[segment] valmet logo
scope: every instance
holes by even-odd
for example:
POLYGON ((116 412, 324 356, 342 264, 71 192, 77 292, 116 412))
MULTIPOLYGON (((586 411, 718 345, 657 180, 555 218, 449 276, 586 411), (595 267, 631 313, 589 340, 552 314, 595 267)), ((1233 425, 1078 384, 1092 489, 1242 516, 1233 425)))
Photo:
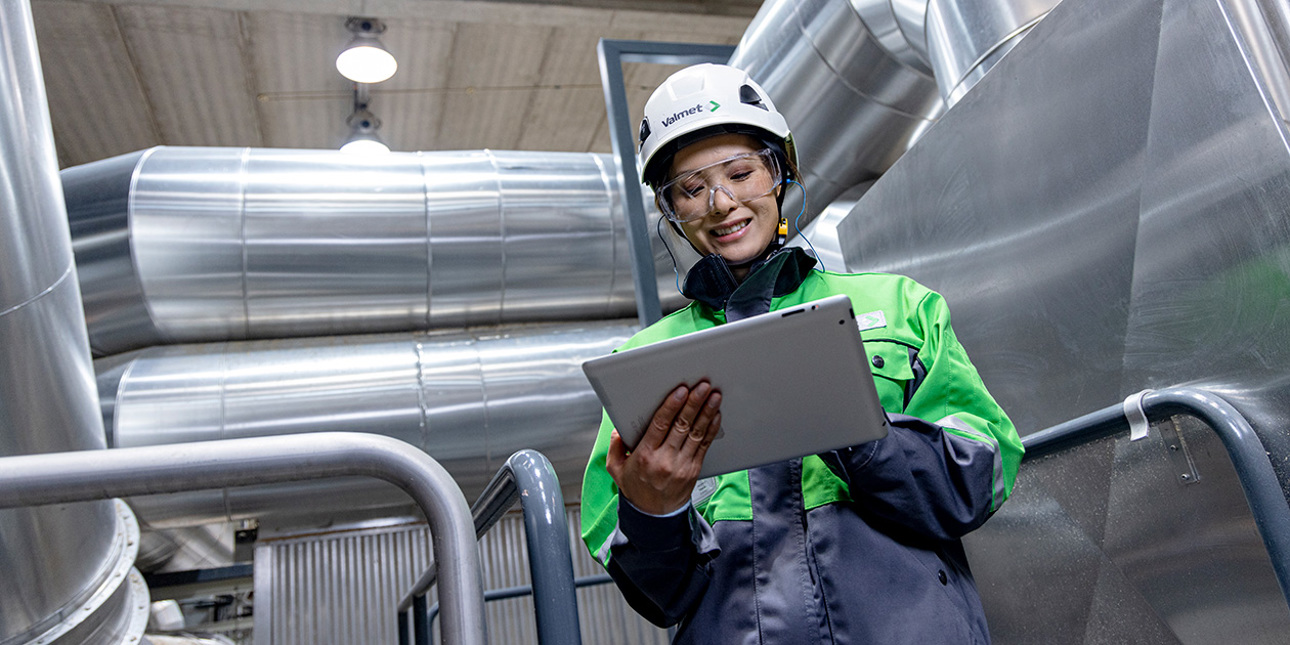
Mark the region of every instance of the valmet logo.
MULTIPOLYGON (((694 107, 675 113, 669 117, 665 117, 662 121, 663 127, 668 127, 680 120, 687 117, 704 112, 706 108, 701 104, 696 104, 694 107)), ((721 107, 716 101, 708 101, 711 107, 710 111, 714 112, 721 107)))
POLYGON ((696 106, 683 111, 678 112, 669 117, 665 117, 662 122, 665 127, 669 127, 681 119, 703 112, 704 110, 702 104, 696 104, 696 106))

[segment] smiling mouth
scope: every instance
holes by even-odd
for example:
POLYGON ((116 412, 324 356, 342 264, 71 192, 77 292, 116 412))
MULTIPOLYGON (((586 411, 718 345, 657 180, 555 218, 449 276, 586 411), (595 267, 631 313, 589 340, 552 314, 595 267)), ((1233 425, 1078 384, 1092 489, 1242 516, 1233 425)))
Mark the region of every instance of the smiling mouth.
POLYGON ((750 224, 751 220, 744 219, 728 226, 720 227, 712 229, 712 234, 717 237, 724 237, 739 231, 746 227, 750 224))

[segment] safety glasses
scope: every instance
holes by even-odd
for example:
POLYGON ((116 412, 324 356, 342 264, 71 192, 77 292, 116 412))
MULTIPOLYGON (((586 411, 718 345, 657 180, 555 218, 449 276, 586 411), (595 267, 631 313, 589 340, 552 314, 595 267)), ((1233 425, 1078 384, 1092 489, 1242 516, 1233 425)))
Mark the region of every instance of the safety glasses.
POLYGON ((672 222, 683 223, 703 218, 714 210, 716 192, 719 190, 732 200, 742 204, 770 195, 779 184, 782 178, 777 157, 771 149, 764 149, 757 152, 739 154, 685 173, 665 183, 657 190, 656 200, 662 213, 672 222))

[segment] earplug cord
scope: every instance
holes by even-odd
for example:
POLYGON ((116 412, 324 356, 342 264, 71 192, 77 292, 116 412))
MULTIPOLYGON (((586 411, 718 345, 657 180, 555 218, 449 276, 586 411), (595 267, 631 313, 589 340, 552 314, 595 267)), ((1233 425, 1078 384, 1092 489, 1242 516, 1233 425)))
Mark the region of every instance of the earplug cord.
POLYGON ((790 178, 788 182, 796 185, 801 189, 803 197, 802 206, 794 220, 794 228, 797 232, 806 242, 815 256, 820 266, 816 270, 821 272, 825 271, 824 263, 813 245, 809 239, 802 231, 800 227, 800 219, 804 213, 807 205, 807 193, 805 187, 795 180, 790 178))

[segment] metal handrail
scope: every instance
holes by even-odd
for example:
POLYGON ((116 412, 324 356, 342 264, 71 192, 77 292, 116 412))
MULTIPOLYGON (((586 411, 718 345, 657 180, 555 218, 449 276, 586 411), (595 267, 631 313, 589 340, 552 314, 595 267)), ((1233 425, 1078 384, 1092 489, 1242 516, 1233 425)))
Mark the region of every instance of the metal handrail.
MULTIPOLYGON (((1263 445, 1245 417, 1229 403, 1214 393, 1198 388, 1173 388, 1144 393, 1141 399, 1142 410, 1150 421, 1178 414, 1193 416, 1201 420, 1218 435, 1228 453, 1270 559, 1283 595, 1290 605, 1290 507, 1263 445)), ((1128 423, 1123 405, 1117 404, 1024 437, 1025 459, 1032 459, 1104 437, 1124 429, 1128 423)))
MULTIPOLYGON (((521 503, 535 600, 535 618, 539 643, 579 645, 580 633, 572 561, 562 495, 556 474, 548 459, 536 450, 526 449, 514 453, 492 479, 471 509, 477 539, 490 530, 517 501, 521 503)), ((428 645, 430 620, 425 597, 436 577, 436 565, 432 564, 398 604, 398 631, 400 645, 408 645, 407 612, 412 609, 414 643, 428 645)))
POLYGON ((440 595, 446 608, 441 628, 446 644, 484 645, 486 641, 481 570, 469 509, 460 488, 443 467, 431 457, 407 443, 384 436, 350 432, 329 432, 112 449, 41 454, 0 458, 0 509, 112 498, 354 475, 376 477, 400 487, 416 501, 430 523, 435 560, 444 564, 440 595))
MULTIPOLYGON (((533 594, 533 588, 530 584, 510 587, 486 590, 484 596, 485 603, 497 600, 509 599, 528 596, 533 594)), ((586 587, 612 584, 615 580, 608 574, 597 575, 575 578, 574 583, 575 587, 580 589, 586 587)), ((439 604, 437 603, 428 609, 426 621, 431 626, 439 613, 439 604)), ((434 645, 432 637, 429 645, 434 645)))

